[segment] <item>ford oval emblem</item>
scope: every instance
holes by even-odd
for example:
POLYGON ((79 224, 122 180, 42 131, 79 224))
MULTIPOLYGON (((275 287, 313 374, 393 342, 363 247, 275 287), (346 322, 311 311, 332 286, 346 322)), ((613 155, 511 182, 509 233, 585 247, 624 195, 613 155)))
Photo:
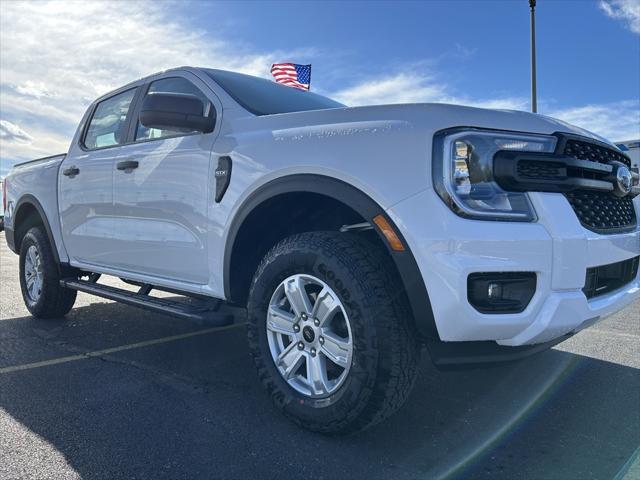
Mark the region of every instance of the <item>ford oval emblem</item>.
POLYGON ((615 185, 616 191, 616 195, 621 196, 626 196, 631 192, 632 188, 632 175, 630 169, 623 165, 621 165, 617 168, 616 175, 616 181, 615 185))

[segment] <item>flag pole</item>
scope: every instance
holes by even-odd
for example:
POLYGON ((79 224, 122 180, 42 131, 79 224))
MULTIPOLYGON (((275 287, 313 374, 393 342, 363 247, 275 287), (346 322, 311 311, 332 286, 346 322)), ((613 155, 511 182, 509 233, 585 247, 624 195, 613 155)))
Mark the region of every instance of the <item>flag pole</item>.
POLYGON ((535 14, 536 0, 529 0, 530 10, 530 19, 531 41, 531 109, 533 113, 537 113, 537 96, 536 73, 536 55, 535 32, 535 14))

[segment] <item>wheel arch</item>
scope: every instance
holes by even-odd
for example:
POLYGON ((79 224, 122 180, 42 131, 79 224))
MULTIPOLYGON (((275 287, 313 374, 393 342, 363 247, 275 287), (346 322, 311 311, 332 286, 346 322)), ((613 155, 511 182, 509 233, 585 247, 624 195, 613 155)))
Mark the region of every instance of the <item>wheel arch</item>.
POLYGON ((52 247, 54 258, 57 264, 60 265, 60 261, 56 244, 51 228, 44 209, 36 197, 30 194, 25 194, 17 201, 13 217, 14 246, 17 253, 20 253, 20 247, 23 237, 31 227, 40 225, 44 227, 45 233, 52 247))
MULTIPOLYGON (((409 301, 418 333, 425 339, 439 339, 428 294, 416 261, 399 229, 378 203, 361 190, 341 180, 319 174, 295 174, 279 178, 269 182, 252 192, 236 211, 226 238, 223 265, 224 292, 228 301, 242 305, 246 303, 251 279, 261 259, 246 259, 242 252, 244 242, 252 245, 255 238, 254 225, 261 214, 278 207, 278 199, 288 198, 293 195, 315 195, 327 202, 325 206, 329 208, 336 207, 338 217, 337 221, 350 210, 372 225, 378 240, 383 243, 387 252, 392 259, 409 301), (374 223, 372 218, 381 214, 393 228, 405 246, 405 251, 399 252, 391 249, 384 235, 374 223), (242 266, 243 261, 248 263, 242 266)), ((275 240, 271 246, 289 235, 285 234, 275 240)), ((257 233, 268 233, 266 228, 257 233)), ((290 234, 301 232, 293 230, 290 234)))

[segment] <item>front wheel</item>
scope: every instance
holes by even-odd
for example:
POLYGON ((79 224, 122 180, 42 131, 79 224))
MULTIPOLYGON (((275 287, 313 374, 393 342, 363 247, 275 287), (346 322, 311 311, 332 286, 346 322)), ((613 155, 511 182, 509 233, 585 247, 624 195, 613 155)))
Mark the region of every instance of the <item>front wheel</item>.
POLYGON ((59 270, 54 256, 52 247, 41 227, 33 227, 26 233, 21 242, 19 263, 20 269, 20 281, 22 294, 25 305, 32 315, 39 318, 50 318, 61 317, 70 311, 74 304, 77 292, 61 286, 59 270))
POLYGON ((292 236, 279 243, 266 255, 253 280, 248 306, 249 323, 248 334, 250 349, 260 377, 276 406, 287 416, 305 428, 326 433, 348 433, 361 430, 386 418, 401 406, 414 384, 419 356, 419 344, 412 325, 407 299, 387 256, 375 245, 353 235, 334 232, 311 232, 292 236))

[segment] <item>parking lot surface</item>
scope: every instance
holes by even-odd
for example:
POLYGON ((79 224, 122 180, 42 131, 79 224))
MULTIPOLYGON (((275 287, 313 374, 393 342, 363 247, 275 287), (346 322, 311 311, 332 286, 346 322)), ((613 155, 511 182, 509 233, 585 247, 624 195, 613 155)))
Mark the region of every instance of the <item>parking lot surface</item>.
POLYGON ((32 318, 23 305, 18 279, 18 258, 6 248, 4 233, 0 238, 0 479, 290 479, 409 479, 454 478, 503 479, 640 479, 640 302, 548 351, 517 363, 476 370, 440 372, 432 367, 425 351, 417 386, 403 409, 389 420, 361 434, 348 437, 329 437, 300 430, 277 413, 260 386, 246 347, 243 310, 232 310, 237 324, 220 329, 154 314, 80 293, 74 310, 64 319, 44 321, 32 318))

